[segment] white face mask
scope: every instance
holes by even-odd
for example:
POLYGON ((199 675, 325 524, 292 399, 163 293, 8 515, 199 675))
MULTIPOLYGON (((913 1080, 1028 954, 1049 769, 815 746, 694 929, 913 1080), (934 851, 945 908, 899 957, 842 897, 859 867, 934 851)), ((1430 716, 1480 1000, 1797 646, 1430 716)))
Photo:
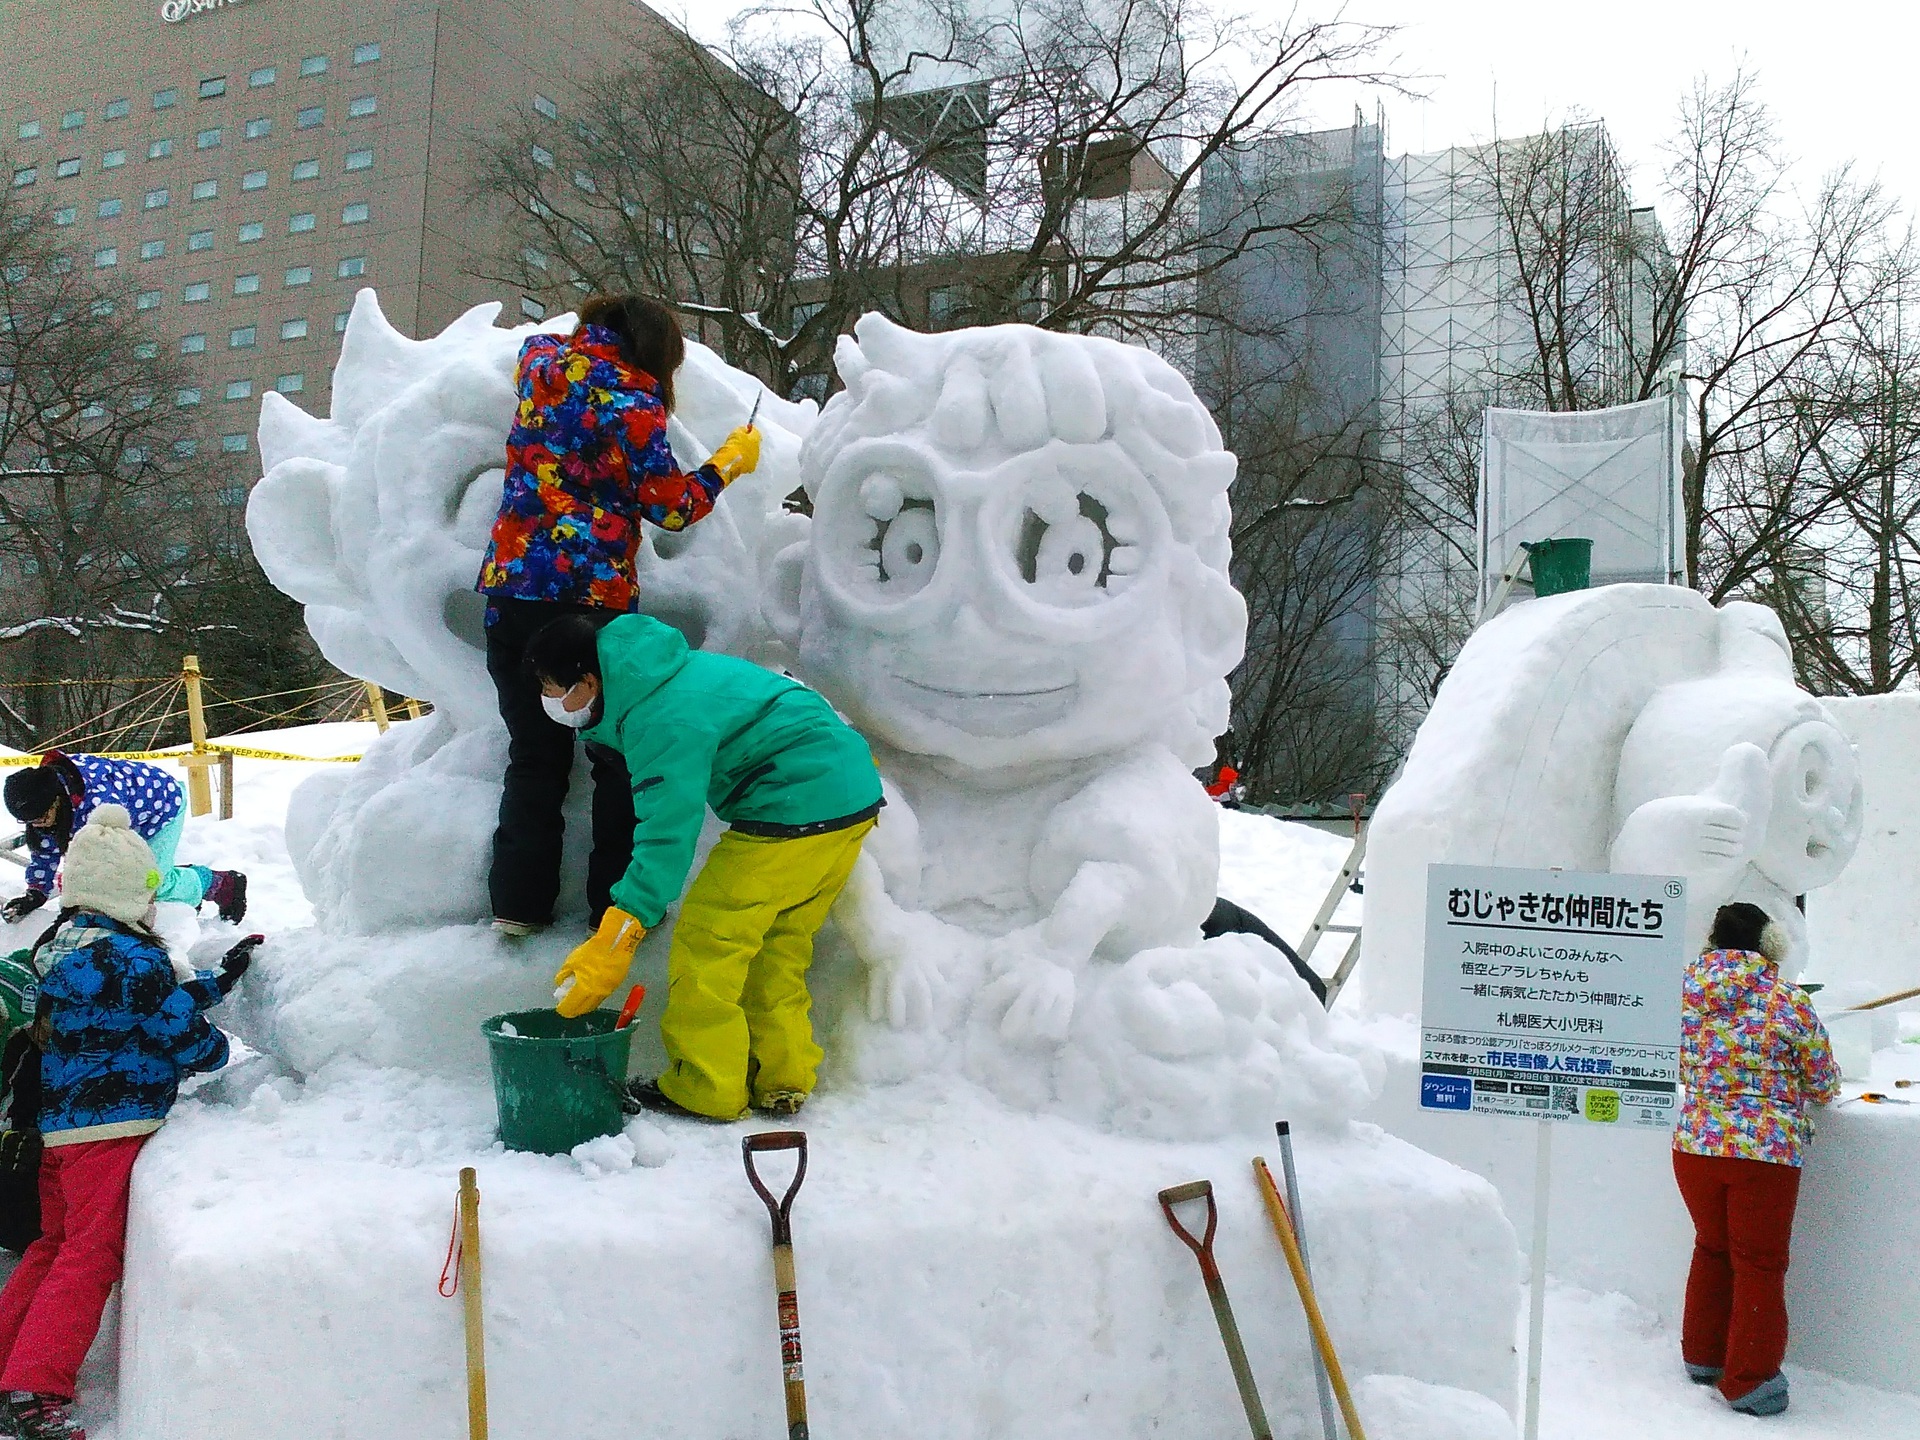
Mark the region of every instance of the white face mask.
POLYGON ((556 722, 573 729, 586 729, 593 723, 595 705, 591 703, 576 711, 568 711, 565 707, 565 697, 542 694, 541 701, 543 709, 556 722))

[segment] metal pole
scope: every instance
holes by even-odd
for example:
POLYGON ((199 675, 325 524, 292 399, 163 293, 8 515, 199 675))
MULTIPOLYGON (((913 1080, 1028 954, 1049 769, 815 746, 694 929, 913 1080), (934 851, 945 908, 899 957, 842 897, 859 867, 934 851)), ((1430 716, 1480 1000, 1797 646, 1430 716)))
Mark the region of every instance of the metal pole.
MULTIPOLYGON (((1275 1123, 1280 1146, 1288 1213, 1307 1277, 1312 1278, 1310 1256, 1297 1182, 1289 1122, 1283 1120, 1275 1123)), ((1323 1359, 1311 1334, 1310 1343, 1325 1440, 1340 1440, 1334 1399, 1323 1359)))
POLYGON ((210 781, 207 771, 207 736, 201 687, 202 675, 196 655, 189 654, 183 658, 182 677, 186 693, 193 758, 188 761, 190 811, 195 816, 208 815, 212 809, 210 781))
POLYGON ((1530 1311, 1525 1403, 1524 1440, 1538 1440, 1544 1321, 1544 1310, 1550 1205, 1552 1120, 1538 1120, 1532 1247, 1530 1261, 1530 1311))
POLYGON ((459 1174, 459 1201, 461 1236, 460 1283, 463 1289, 470 1440, 488 1440, 487 1394, 485 1374, 479 1219, 479 1195, 474 1167, 464 1167, 459 1174))

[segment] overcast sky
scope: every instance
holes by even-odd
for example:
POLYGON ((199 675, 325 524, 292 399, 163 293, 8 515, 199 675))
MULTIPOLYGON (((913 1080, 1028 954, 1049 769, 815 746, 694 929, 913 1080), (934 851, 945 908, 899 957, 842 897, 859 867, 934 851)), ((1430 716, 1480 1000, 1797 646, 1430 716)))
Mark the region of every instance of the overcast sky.
MULTIPOLYGON (((1882 0, 1612 0, 1604 4, 1557 4, 1552 0, 1347 0, 1348 18, 1403 27, 1393 43, 1403 72, 1424 74, 1425 101, 1326 88, 1313 100, 1315 120, 1345 124, 1358 100, 1371 116, 1376 98, 1386 107, 1390 153, 1433 150, 1494 136, 1525 134, 1576 109, 1606 122, 1631 173, 1637 203, 1654 201, 1659 142, 1672 131, 1676 104, 1701 72, 1722 79, 1741 63, 1757 73, 1788 150, 1802 161, 1809 181, 1831 165, 1851 160, 1911 207, 1920 197, 1920 32, 1914 4, 1882 0)), ((742 0, 652 0, 658 9, 685 18, 698 34, 714 34, 742 0)), ((1238 8, 1276 15, 1287 7, 1275 0, 1214 0, 1216 10, 1238 8)))

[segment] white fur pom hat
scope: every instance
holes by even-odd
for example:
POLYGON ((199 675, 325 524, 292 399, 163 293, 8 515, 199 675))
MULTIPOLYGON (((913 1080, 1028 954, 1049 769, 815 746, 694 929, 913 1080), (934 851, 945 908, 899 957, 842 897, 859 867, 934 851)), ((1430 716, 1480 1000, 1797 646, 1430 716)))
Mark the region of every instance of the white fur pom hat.
POLYGON ((99 806, 70 842, 60 874, 60 906, 91 910, 128 923, 143 923, 161 880, 152 851, 145 840, 133 830, 129 813, 122 805, 107 804, 99 806))
POLYGON ((1792 942, 1787 930, 1776 921, 1769 919, 1761 932, 1759 939, 1759 948, 1762 955, 1777 966, 1785 965, 1792 951, 1792 942))

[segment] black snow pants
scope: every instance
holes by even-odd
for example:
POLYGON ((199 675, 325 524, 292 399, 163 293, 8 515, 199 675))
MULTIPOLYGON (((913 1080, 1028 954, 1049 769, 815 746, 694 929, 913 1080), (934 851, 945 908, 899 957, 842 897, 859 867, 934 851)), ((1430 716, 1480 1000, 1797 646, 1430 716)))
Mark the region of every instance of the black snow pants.
MULTIPOLYGON (((550 923, 559 891, 564 823, 562 811, 574 758, 574 732, 551 719, 542 708, 540 685, 524 671, 523 658, 530 639, 548 623, 570 613, 598 613, 585 606, 490 597, 497 618, 487 631, 487 663, 509 735, 509 755, 492 854, 489 887, 494 917, 531 924, 550 923)), ((591 918, 595 925, 610 902, 610 889, 630 864, 635 819, 625 758, 609 747, 587 744, 593 782, 592 843, 586 882, 591 918)))

